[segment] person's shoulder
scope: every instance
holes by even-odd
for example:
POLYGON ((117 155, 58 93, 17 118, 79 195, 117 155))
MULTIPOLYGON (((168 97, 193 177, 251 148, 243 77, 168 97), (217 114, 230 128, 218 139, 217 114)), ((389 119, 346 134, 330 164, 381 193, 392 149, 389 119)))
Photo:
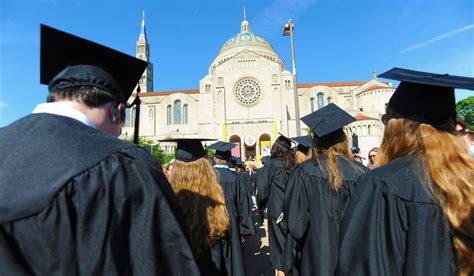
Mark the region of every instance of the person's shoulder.
POLYGON ((306 160, 300 164, 295 167, 295 169, 294 173, 297 173, 301 175, 308 175, 317 176, 321 176, 321 173, 318 167, 320 165, 311 158, 307 160, 306 160))
POLYGON ((370 184, 379 187, 383 190, 403 200, 408 201, 424 203, 434 203, 435 201, 428 191, 428 187, 431 183, 426 176, 421 162, 416 155, 406 155, 395 159, 386 165, 368 172, 363 175, 359 178, 359 183, 370 184))

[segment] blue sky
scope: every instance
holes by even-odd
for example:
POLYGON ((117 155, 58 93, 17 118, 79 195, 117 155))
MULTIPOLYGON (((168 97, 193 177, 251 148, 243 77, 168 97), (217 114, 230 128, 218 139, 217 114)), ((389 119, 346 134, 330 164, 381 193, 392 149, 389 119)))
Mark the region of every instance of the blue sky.
MULTIPOLYGON (((239 32, 245 3, 251 30, 267 39, 286 64, 287 69, 291 70, 290 38, 281 36, 283 26, 291 16, 295 23, 295 44, 298 83, 370 80, 373 70, 381 73, 395 66, 427 71, 474 77, 474 1, 470 0, 276 0, 155 1, 125 0, 120 1, 78 0, 0 0, 0 128, 30 113, 37 104, 44 102, 47 94, 47 87, 39 84, 39 24, 43 23, 111 47, 135 56, 135 44, 139 34, 142 15, 144 9, 148 38, 151 49, 151 59, 154 65, 154 90, 159 91, 198 88, 199 80, 207 74, 210 65, 227 39, 239 32)), ((459 90, 456 94, 457 100, 473 95, 473 91, 459 90)))

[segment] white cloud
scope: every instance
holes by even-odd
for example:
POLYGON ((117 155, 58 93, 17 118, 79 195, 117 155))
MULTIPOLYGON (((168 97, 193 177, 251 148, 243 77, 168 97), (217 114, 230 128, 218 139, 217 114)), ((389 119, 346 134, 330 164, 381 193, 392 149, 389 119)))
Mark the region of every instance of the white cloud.
POLYGON ((270 35, 276 33, 281 33, 283 29, 283 25, 291 18, 294 18, 297 14, 302 12, 308 8, 316 2, 316 0, 276 0, 269 6, 265 8, 252 19, 256 22, 250 22, 252 30, 252 25, 254 25, 256 30, 260 30, 260 34, 265 35, 270 35))
POLYGON ((436 36, 420 43, 415 44, 399 51, 397 54, 402 54, 413 51, 417 49, 423 48, 427 46, 448 38, 463 32, 470 31, 468 30, 474 29, 474 24, 470 24, 470 25, 465 26, 449 32, 436 36))

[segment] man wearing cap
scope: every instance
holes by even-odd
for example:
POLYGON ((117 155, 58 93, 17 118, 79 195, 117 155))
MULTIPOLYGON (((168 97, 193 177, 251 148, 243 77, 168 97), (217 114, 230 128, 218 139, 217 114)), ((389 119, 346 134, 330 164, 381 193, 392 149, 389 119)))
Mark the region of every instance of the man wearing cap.
POLYGON ((248 191, 246 186, 245 179, 240 177, 239 173, 230 170, 228 165, 231 160, 231 149, 236 146, 236 144, 219 141, 209 146, 210 148, 216 150, 214 159, 215 163, 214 168, 218 173, 220 183, 224 190, 225 195, 234 206, 237 213, 240 237, 244 240, 249 236, 255 234, 255 228, 252 217, 251 210, 252 209, 251 196, 248 191))
POLYGON ((377 155, 377 164, 381 166, 358 178, 356 189, 341 224, 341 243, 336 275, 474 275, 474 191, 473 187, 474 171, 474 162, 468 155, 455 133, 455 124, 456 118, 454 88, 474 89, 474 78, 437 74, 399 68, 394 68, 378 76, 401 81, 388 103, 386 113, 382 118, 385 128, 384 137, 377 155))
POLYGON ((147 64, 137 59, 103 46, 43 25, 41 29, 41 83, 49 86, 48 103, 38 105, 33 113, 0 130, 1 157, 0 172, 0 275, 131 275, 195 275, 199 272, 184 233, 184 225, 177 214, 173 193, 161 169, 147 151, 133 144, 124 142, 116 138, 120 133, 125 114, 125 105, 147 64))

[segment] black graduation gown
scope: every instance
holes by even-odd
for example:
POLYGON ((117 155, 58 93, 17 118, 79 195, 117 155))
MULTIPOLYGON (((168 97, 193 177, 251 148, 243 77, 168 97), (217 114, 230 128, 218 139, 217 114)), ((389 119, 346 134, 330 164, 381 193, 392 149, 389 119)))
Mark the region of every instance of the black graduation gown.
POLYGON ((269 159, 268 164, 268 180, 266 184, 269 188, 263 188, 269 190, 267 205, 268 221, 269 248, 270 254, 270 262, 273 269, 280 268, 280 256, 283 250, 287 232, 287 221, 283 218, 284 200, 285 192, 288 179, 288 174, 281 160, 279 159, 269 159))
POLYGON ((219 247, 214 247, 213 251, 221 250, 224 255, 224 259, 226 263, 227 275, 245 275, 245 270, 243 262, 240 239, 240 235, 253 235, 255 231, 251 215, 251 208, 246 191, 239 181, 239 174, 226 168, 215 167, 219 177, 219 181, 223 189, 226 201, 226 206, 229 212, 231 223, 229 236, 221 241, 223 244, 219 247))
POLYGON ((342 177, 342 187, 337 191, 331 189, 328 175, 324 168, 326 169, 327 155, 319 155, 319 166, 315 158, 310 159, 295 168, 290 178, 286 195, 285 216, 288 222, 288 232, 284 253, 281 260, 283 270, 287 272, 291 269, 292 262, 291 257, 295 257, 295 251, 301 250, 301 259, 300 267, 295 266, 296 274, 307 275, 333 275, 337 263, 339 243, 339 224, 354 191, 357 178, 367 170, 358 163, 337 156, 338 167, 342 177))
POLYGON ((50 114, 32 114, 0 130, 0 210, 0 275, 198 275, 199 271, 183 231, 183 222, 177 214, 177 206, 174 202, 174 195, 161 169, 145 150, 100 132, 74 119, 50 114))
POLYGON ((268 199, 269 194, 268 175, 268 166, 263 166, 263 167, 257 170, 254 175, 255 187, 256 191, 257 203, 258 204, 260 209, 261 207, 263 210, 266 206, 266 202, 268 199))
POLYGON ((423 180, 423 170, 420 162, 416 156, 407 155, 394 160, 387 165, 369 172, 358 180, 356 192, 347 210, 341 225, 341 244, 339 260, 336 275, 455 275, 452 242, 448 223, 443 211, 438 203, 432 198, 427 190, 427 185, 433 185, 423 180))

